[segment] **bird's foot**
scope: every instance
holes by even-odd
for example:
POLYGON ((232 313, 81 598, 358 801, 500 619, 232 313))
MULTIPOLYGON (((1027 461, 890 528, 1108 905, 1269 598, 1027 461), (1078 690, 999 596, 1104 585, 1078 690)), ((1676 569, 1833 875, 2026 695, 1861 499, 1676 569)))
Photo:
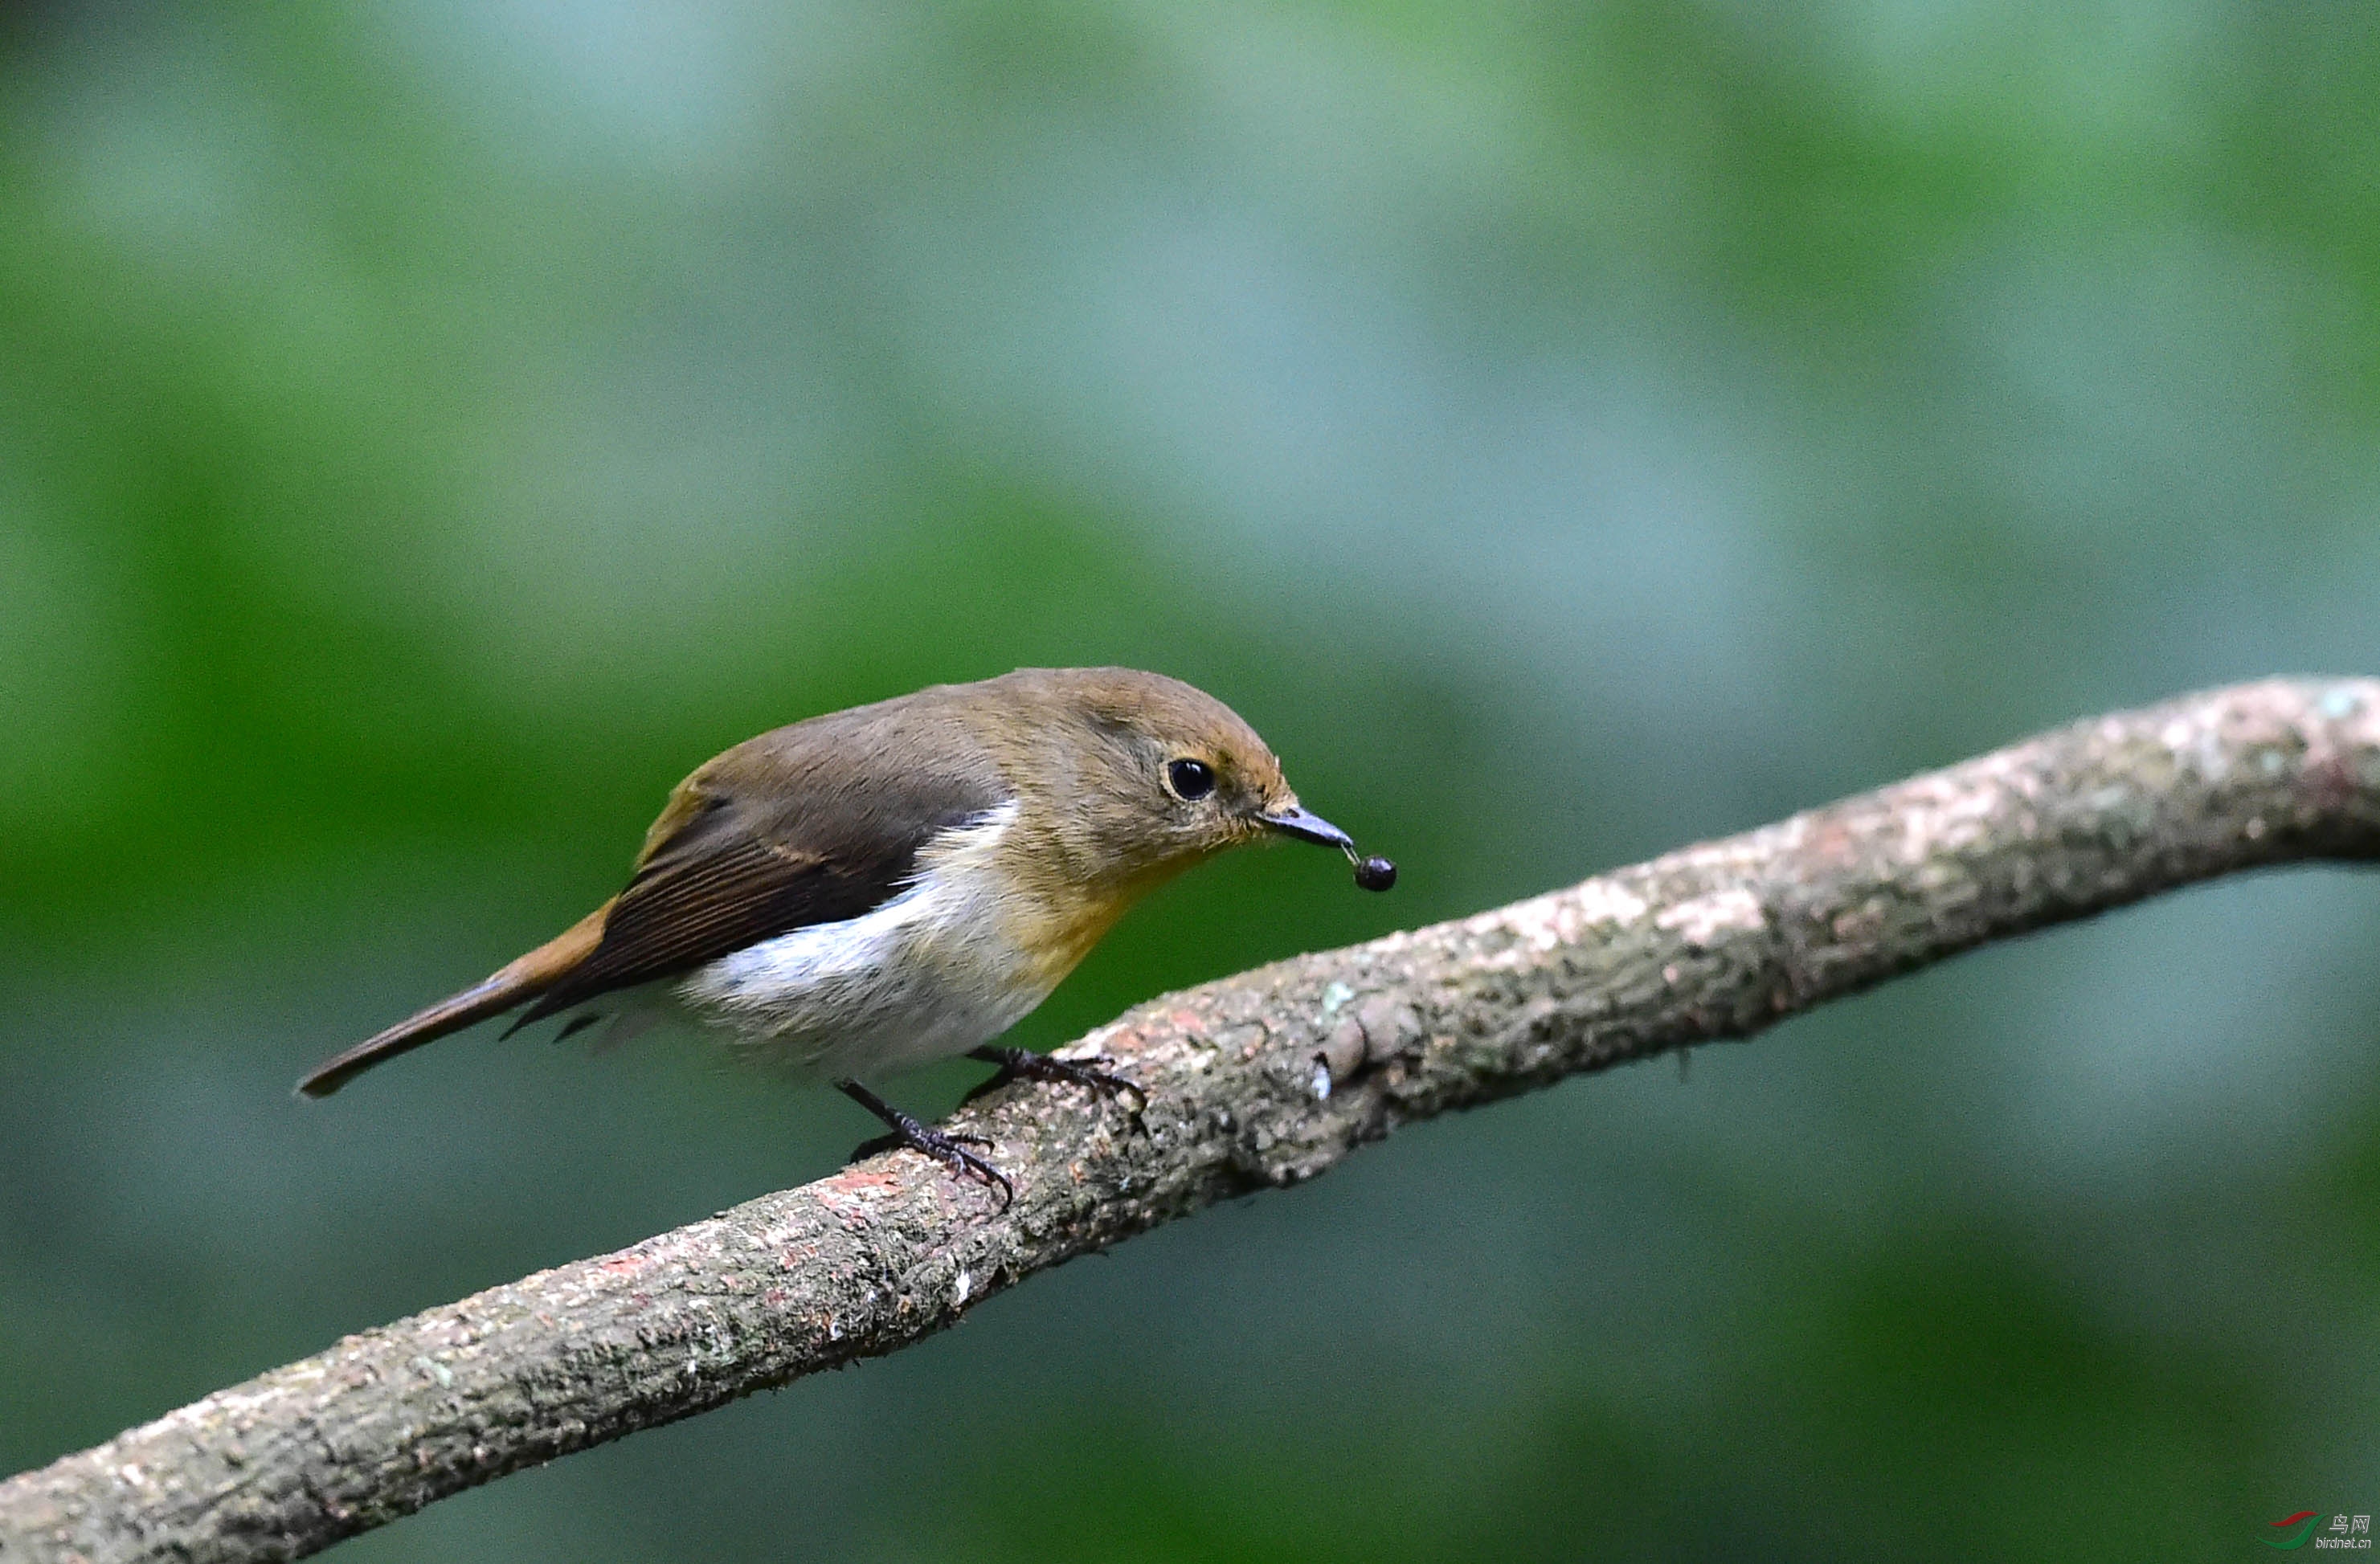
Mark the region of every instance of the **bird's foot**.
POLYGON ((935 1159, 961 1176, 975 1179, 999 1193, 1002 1212, 1014 1202, 1014 1189, 1009 1179, 989 1161, 965 1148, 970 1146, 990 1146, 993 1143, 986 1137, 970 1134, 940 1131, 927 1127, 915 1117, 892 1107, 855 1082, 839 1083, 840 1088, 887 1124, 890 1133, 856 1146, 849 1160, 856 1162, 886 1151, 907 1148, 935 1159))
POLYGON ((1138 1084, 1108 1069, 1116 1061, 1099 1055, 1078 1062, 1019 1048, 987 1046, 970 1050, 970 1057, 1000 1066, 997 1073, 970 1091, 963 1100, 969 1101, 1020 1078, 1078 1085, 1123 1104, 1137 1127, 1148 1104, 1147 1094, 1138 1084))

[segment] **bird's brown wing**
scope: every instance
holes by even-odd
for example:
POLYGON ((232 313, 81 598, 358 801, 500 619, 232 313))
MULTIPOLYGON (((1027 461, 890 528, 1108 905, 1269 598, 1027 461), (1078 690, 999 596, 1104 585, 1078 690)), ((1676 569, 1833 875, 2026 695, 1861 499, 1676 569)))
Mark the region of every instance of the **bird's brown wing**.
POLYGON ((932 837, 983 812, 970 801, 955 797, 911 800, 926 807, 866 810, 859 818, 840 821, 759 811, 716 794, 701 801, 674 832, 654 844, 605 919, 599 944, 524 1011, 515 1026, 552 1015, 602 993, 683 974, 735 951, 800 927, 856 917, 892 898, 915 873, 918 852, 932 837))
POLYGON ((897 749, 874 766, 834 765, 829 782, 820 763, 841 734, 831 720, 814 720, 730 750, 681 784, 650 833, 629 884, 618 896, 566 933, 475 985, 328 1061, 299 1084, 305 1096, 325 1096, 373 1064, 528 1002, 514 1027, 552 1015, 601 994, 683 974, 736 950, 800 927, 858 916, 894 896, 916 872, 918 853, 935 835, 979 817, 1003 799, 992 775, 977 766, 957 776, 908 763, 897 749))

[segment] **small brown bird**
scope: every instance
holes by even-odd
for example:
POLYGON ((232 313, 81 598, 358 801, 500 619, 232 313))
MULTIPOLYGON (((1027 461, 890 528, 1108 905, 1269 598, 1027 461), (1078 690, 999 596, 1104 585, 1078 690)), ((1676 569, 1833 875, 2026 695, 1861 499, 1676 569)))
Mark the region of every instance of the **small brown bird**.
POLYGON ((674 1000, 754 1050, 831 1080, 892 1129, 880 1143, 908 1146, 1008 1193, 1008 1181, 962 1143, 887 1105, 868 1085, 883 1076, 965 1052, 1016 1074, 1137 1095, 1136 1085, 1104 1071, 990 1043, 1043 1000, 1135 901, 1185 869, 1232 846, 1278 833, 1342 848, 1365 889, 1388 890, 1396 871, 1385 858, 1359 858, 1348 835, 1302 806, 1265 743, 1228 707, 1186 684, 1151 673, 1105 669, 1025 670, 817 717, 761 734, 716 756, 679 784, 647 835, 625 889, 565 932, 470 987, 329 1060, 298 1084, 304 1096, 325 1097, 372 1065, 485 1019, 526 1005, 513 1027, 570 1012, 563 1036, 601 1018, 589 1002, 674 1000))

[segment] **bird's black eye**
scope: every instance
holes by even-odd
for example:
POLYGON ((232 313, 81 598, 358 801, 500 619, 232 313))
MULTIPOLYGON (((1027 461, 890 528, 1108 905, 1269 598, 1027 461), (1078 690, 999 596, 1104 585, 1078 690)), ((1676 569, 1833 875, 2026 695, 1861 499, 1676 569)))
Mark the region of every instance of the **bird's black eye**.
POLYGON ((1167 779, 1172 791, 1179 797, 1186 801, 1195 801, 1208 795, 1214 788, 1215 779, 1211 768, 1202 761, 1190 758, 1179 758, 1170 761, 1166 769, 1167 779))

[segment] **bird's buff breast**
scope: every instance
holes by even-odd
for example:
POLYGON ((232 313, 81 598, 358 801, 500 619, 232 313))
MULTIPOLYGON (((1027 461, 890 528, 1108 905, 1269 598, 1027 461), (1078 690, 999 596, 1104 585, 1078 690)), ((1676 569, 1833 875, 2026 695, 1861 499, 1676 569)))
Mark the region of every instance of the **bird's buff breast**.
POLYGON ((729 1030, 742 1047, 830 1079, 872 1080, 965 1052, 1000 1035, 1040 1003, 1112 923, 1112 915, 1059 917, 1018 888, 1015 875, 1002 872, 998 855, 1018 807, 1012 802, 935 841, 920 857, 920 875, 895 897, 856 918, 798 929, 737 951, 696 970, 678 985, 677 997, 702 1019, 729 1030))

